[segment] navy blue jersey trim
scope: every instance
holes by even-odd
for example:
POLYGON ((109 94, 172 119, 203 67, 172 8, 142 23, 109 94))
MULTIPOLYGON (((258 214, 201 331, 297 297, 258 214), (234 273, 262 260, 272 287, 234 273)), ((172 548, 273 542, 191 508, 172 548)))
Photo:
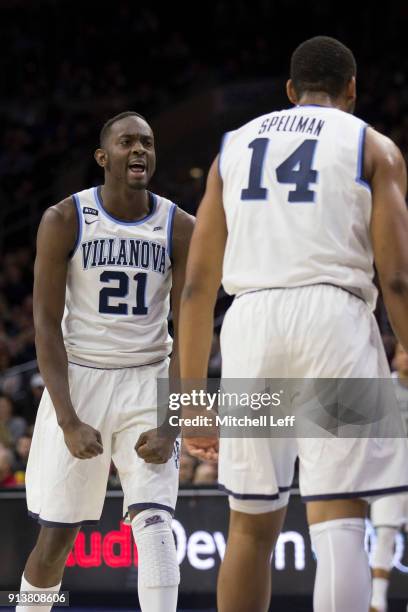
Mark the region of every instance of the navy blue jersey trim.
POLYGON ((173 234, 174 222, 176 210, 177 206, 173 203, 172 202, 172 207, 170 208, 168 221, 167 228, 167 252, 170 259, 172 259, 173 245, 173 234))
POLYGON ((302 501, 307 502, 307 501, 341 499, 348 499, 366 497, 372 497, 382 495, 386 496, 387 495, 397 493, 408 492, 408 486, 401 486, 399 487, 394 487, 379 489, 345 493, 341 493, 323 494, 317 495, 301 496, 302 501))
POLYGON ((154 362, 143 364, 130 366, 126 366, 117 368, 102 368, 80 364, 70 361, 68 361, 69 364, 90 369, 101 370, 105 371, 116 370, 130 369, 144 367, 154 365, 163 362, 167 357, 165 358, 154 362))
POLYGON ((105 216, 115 223, 120 225, 131 226, 136 226, 144 223, 152 217, 156 211, 157 205, 157 196, 148 190, 149 204, 150 212, 146 216, 139 220, 135 221, 127 221, 121 220, 115 217, 111 214, 104 208, 102 196, 101 191, 101 186, 92 188, 94 189, 94 196, 96 203, 98 207, 105 216))
POLYGON ((278 487, 279 491, 276 493, 271 495, 259 494, 243 494, 232 491, 223 485, 218 483, 218 488, 236 499, 247 500, 275 500, 279 499, 281 493, 287 492, 291 490, 291 487, 278 487))
POLYGON ((82 216, 80 208, 80 204, 79 199, 77 194, 72 194, 72 198, 75 205, 75 209, 77 220, 77 234, 75 243, 73 248, 69 254, 69 258, 72 258, 75 253, 76 252, 80 242, 82 234, 82 226, 83 228, 82 220, 82 216))
POLYGON ((145 503, 138 503, 132 504, 128 506, 128 513, 132 510, 138 510, 157 509, 164 510, 168 512, 174 517, 175 509, 169 506, 161 504, 151 502, 147 502, 145 503))
POLYGON ((370 184, 365 180, 364 175, 364 157, 365 143, 366 131, 368 126, 365 123, 360 130, 358 150, 358 156, 357 169, 356 182, 367 188, 367 189, 371 191, 370 184))
POLYGON ((334 108, 332 107, 328 107, 323 105, 317 104, 299 104, 294 107, 299 108, 315 107, 319 108, 334 108))
POLYGON ((94 525, 99 523, 99 519, 91 520, 86 520, 72 523, 62 522, 48 521, 43 519, 39 517, 39 514, 28 511, 28 514, 32 519, 37 520, 40 525, 47 527, 78 527, 84 525, 94 525))

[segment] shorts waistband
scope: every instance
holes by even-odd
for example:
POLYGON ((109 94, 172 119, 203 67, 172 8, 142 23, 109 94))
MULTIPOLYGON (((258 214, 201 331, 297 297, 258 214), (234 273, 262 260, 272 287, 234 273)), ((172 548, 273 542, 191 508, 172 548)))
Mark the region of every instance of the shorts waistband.
POLYGON ((277 290, 288 290, 306 288, 316 286, 330 286, 341 290, 352 295, 357 298, 366 303, 366 300, 359 294, 354 292, 350 289, 333 283, 323 282, 317 283, 312 283, 304 285, 293 286, 289 287, 276 287, 262 288, 245 291, 240 293, 235 296, 235 299, 238 299, 246 295, 261 292, 277 290))
POLYGON ((68 364, 91 369, 107 371, 111 371, 127 369, 131 369, 144 367, 158 364, 164 362, 168 358, 165 358, 158 361, 135 365, 129 366, 123 366, 112 368, 105 368, 93 365, 81 363, 74 362, 68 359, 68 364))

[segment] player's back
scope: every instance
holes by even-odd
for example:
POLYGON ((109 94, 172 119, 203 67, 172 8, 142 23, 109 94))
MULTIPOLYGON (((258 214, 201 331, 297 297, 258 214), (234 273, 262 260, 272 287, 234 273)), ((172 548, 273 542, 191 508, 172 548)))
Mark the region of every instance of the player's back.
POLYGON ((373 307, 376 299, 376 290, 373 281, 373 257, 369 231, 371 212, 371 191, 363 176, 363 159, 366 124, 352 115, 333 108, 312 105, 299 106, 258 117, 237 130, 226 135, 220 157, 220 171, 223 181, 223 198, 228 230, 223 273, 223 283, 228 293, 237 294, 252 290, 281 287, 296 287, 321 283, 338 285, 363 298, 373 307))

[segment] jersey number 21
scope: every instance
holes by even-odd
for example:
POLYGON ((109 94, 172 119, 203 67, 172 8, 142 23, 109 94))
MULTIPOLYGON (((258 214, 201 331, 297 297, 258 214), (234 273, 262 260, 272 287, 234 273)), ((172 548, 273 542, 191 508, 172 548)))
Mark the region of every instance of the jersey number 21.
POLYGON ((113 305, 110 302, 110 298, 126 298, 129 294, 129 290, 130 280, 128 274, 122 271, 104 271, 100 276, 100 281, 110 286, 102 288, 99 294, 99 312, 106 314, 114 314, 125 315, 129 314, 129 308, 131 308, 131 314, 136 315, 146 315, 148 311, 145 301, 147 278, 147 273, 141 271, 132 277, 137 284, 135 291, 134 306, 130 306, 127 302, 123 301, 113 305), (116 284, 113 287, 112 283, 116 284))

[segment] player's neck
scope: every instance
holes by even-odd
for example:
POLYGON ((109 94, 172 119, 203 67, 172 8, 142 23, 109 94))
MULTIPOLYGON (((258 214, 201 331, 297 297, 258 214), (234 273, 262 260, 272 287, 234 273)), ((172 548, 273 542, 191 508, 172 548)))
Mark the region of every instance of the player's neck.
POLYGON ((126 221, 136 221, 143 218, 149 214, 150 210, 150 201, 147 189, 135 190, 131 190, 124 185, 119 188, 105 183, 101 188, 102 203, 104 208, 116 218, 126 221))
POLYGON ((312 93, 306 93, 301 97, 297 103, 300 106, 314 105, 318 106, 322 106, 332 108, 338 108, 343 110, 340 102, 332 98, 327 94, 323 92, 314 92, 312 93))

